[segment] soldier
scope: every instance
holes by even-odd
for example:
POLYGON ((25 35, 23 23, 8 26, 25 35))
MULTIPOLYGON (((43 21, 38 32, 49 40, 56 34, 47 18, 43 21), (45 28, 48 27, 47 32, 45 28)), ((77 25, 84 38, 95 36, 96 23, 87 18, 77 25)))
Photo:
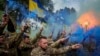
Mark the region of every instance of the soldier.
POLYGON ((64 53, 72 49, 76 49, 81 47, 81 45, 79 44, 77 44, 70 46, 63 47, 58 49, 54 48, 48 46, 48 42, 46 37, 44 36, 42 36, 38 41, 38 47, 32 50, 31 55, 32 56, 52 56, 56 54, 59 54, 64 53))
POLYGON ((32 43, 31 44, 29 36, 24 36, 23 40, 22 41, 19 46, 20 52, 21 50, 21 56, 30 56, 30 54, 31 50, 34 48, 34 44, 33 46, 32 43))
MULTIPOLYGON (((17 34, 15 31, 15 27, 12 21, 8 15, 6 15, 7 18, 5 20, 5 18, 2 20, 3 22, 2 26, 6 25, 4 26, 9 25, 7 26, 7 30, 9 31, 9 38, 5 41, 3 41, 7 43, 4 43, 8 46, 6 46, 8 51, 9 51, 8 55, 5 56, 18 56, 17 48, 19 44, 22 39, 21 37, 23 33, 23 32, 22 30, 20 34, 17 34)), ((0 32, 3 33, 3 31, 0 32)), ((4 28, 6 27, 2 27, 4 28)), ((1 29, 0 28, 0 30, 1 30, 1 29)))
POLYGON ((3 31, 8 23, 9 19, 8 21, 8 15, 6 14, 4 14, 2 18, 2 21, 0 25, 0 34, 4 33, 3 32, 3 31))
POLYGON ((37 33, 35 38, 31 41, 29 37, 30 36, 25 35, 22 41, 19 46, 19 48, 21 52, 21 56, 30 56, 30 52, 31 52, 33 48, 37 46, 37 42, 36 44, 38 37, 39 39, 43 30, 43 29, 42 27, 38 33, 37 33))
POLYGON ((1 34, 0 37, 0 56, 7 56, 8 52, 7 50, 7 46, 5 42, 4 34, 1 34))

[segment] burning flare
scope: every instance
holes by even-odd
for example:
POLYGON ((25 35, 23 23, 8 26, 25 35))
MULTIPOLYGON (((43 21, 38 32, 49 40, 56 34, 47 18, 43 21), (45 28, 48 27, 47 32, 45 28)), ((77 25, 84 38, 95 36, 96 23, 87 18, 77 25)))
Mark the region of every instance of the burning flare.
POLYGON ((77 21, 84 29, 89 29, 93 28, 99 24, 99 23, 93 11, 88 11, 90 12, 87 12, 81 15, 77 21))

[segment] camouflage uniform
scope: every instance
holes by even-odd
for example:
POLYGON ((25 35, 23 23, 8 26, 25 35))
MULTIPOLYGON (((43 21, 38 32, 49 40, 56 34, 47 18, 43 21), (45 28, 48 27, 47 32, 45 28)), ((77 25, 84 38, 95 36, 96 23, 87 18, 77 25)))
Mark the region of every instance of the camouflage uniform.
MULTIPOLYGON (((4 43, 0 43, 0 56, 7 56, 8 53, 6 53, 7 49, 6 51, 7 47, 7 46, 5 42, 5 40, 4 43)), ((3 24, 3 21, 0 25, 0 35, 2 35, 4 30, 6 26, 6 24, 3 24)))
POLYGON ((21 42, 19 47, 21 52, 21 56, 30 56, 30 52, 32 51, 33 46, 30 42, 29 44, 22 41, 23 42, 21 42))
MULTIPOLYGON (((77 49, 73 49, 69 51, 65 54, 68 56, 78 56, 77 51, 77 49)), ((67 45, 73 45, 79 43, 75 41, 76 42, 68 42, 67 45)))
POLYGON ((39 31, 39 33, 37 33, 35 38, 29 43, 31 44, 28 44, 22 41, 23 42, 21 42, 19 47, 21 52, 21 56, 30 56, 30 54, 33 48, 33 44, 35 48, 36 46, 37 48, 37 43, 36 43, 38 39, 39 38, 40 38, 42 31, 39 31))
POLYGON ((14 32, 16 31, 15 26, 15 24, 11 21, 13 20, 9 19, 7 29, 9 32, 9 36, 7 40, 6 39, 6 43, 8 46, 9 55, 7 56, 18 56, 18 46, 20 43, 22 39, 23 32, 19 33, 14 32))
POLYGON ((41 49, 43 48, 38 47, 32 50, 31 55, 32 56, 55 56, 55 54, 59 54, 58 55, 66 52, 72 48, 70 46, 66 46, 68 47, 65 47, 57 49, 55 48, 49 47, 45 50, 41 49))
MULTIPOLYGON (((8 17, 9 21, 7 23, 7 24, 2 25, 4 24, 0 25, 0 34, 4 32, 3 31, 6 25, 8 25, 7 28, 7 29, 9 32, 9 38, 6 39, 6 41, 4 41, 6 46, 3 46, 8 48, 5 50, 8 50, 8 55, 5 56, 18 56, 18 52, 17 54, 18 50, 17 49, 20 42, 21 42, 22 38, 21 37, 23 33, 24 32, 22 32, 18 34, 14 31, 17 31, 15 29, 15 25, 13 23, 15 22, 11 22, 13 21, 9 18, 8 17)), ((0 56, 1 56, 1 55, 0 54, 0 56)))
MULTIPOLYGON (((64 36, 65 35, 61 35, 61 37, 60 35, 58 40, 54 42, 52 38, 52 36, 50 36, 47 38, 48 42, 48 45, 53 48, 59 49, 59 48, 64 46, 60 43, 59 39, 63 38, 64 36)), ((56 54, 52 56, 65 56, 65 53, 61 53, 63 54, 56 54)))
POLYGON ((1 43, 3 44, 0 44, 0 56, 7 56, 8 54, 7 47, 5 43, 1 43))
MULTIPOLYGON (((53 47, 57 49, 64 47, 65 44, 60 42, 59 43, 59 39, 64 38, 64 35, 60 35, 58 40, 56 41, 52 44, 50 45, 53 47)), ((66 53, 61 53, 63 54, 57 54, 53 56, 66 56, 66 53)))
POLYGON ((48 42, 48 44, 49 46, 54 43, 53 38, 52 40, 52 35, 47 38, 48 42))
POLYGON ((2 25, 1 23, 0 28, 0 34, 2 34, 4 29, 5 29, 6 25, 2 25))
POLYGON ((50 36, 46 39, 48 40, 48 45, 51 47, 56 48, 60 43, 60 41, 58 40, 54 42, 52 38, 52 36, 50 36))
POLYGON ((7 42, 9 49, 8 48, 9 52, 9 56, 18 56, 18 47, 22 39, 21 35, 22 37, 22 33, 19 34, 15 33, 11 33, 11 35, 7 42))

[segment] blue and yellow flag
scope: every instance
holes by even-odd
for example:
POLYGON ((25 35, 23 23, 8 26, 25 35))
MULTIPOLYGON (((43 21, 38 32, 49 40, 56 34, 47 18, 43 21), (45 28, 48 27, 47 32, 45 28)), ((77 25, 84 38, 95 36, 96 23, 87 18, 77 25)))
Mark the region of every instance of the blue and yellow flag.
POLYGON ((37 3, 32 0, 29 0, 29 11, 37 10, 38 8, 37 3))
POLYGON ((36 13, 38 16, 42 17, 43 15, 43 9, 41 9, 38 5, 38 3, 34 0, 29 0, 29 11, 32 12, 36 13))

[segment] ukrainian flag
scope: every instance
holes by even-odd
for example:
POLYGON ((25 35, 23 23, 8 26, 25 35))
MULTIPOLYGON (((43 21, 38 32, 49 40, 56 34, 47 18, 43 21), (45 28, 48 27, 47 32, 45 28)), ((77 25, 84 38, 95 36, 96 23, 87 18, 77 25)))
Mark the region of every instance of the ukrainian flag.
POLYGON ((29 0, 29 11, 37 10, 38 8, 37 3, 32 0, 29 0))
POLYGON ((43 10, 39 7, 37 2, 34 1, 36 0, 29 0, 29 11, 32 12, 36 13, 38 16, 42 17, 43 15, 43 10))

